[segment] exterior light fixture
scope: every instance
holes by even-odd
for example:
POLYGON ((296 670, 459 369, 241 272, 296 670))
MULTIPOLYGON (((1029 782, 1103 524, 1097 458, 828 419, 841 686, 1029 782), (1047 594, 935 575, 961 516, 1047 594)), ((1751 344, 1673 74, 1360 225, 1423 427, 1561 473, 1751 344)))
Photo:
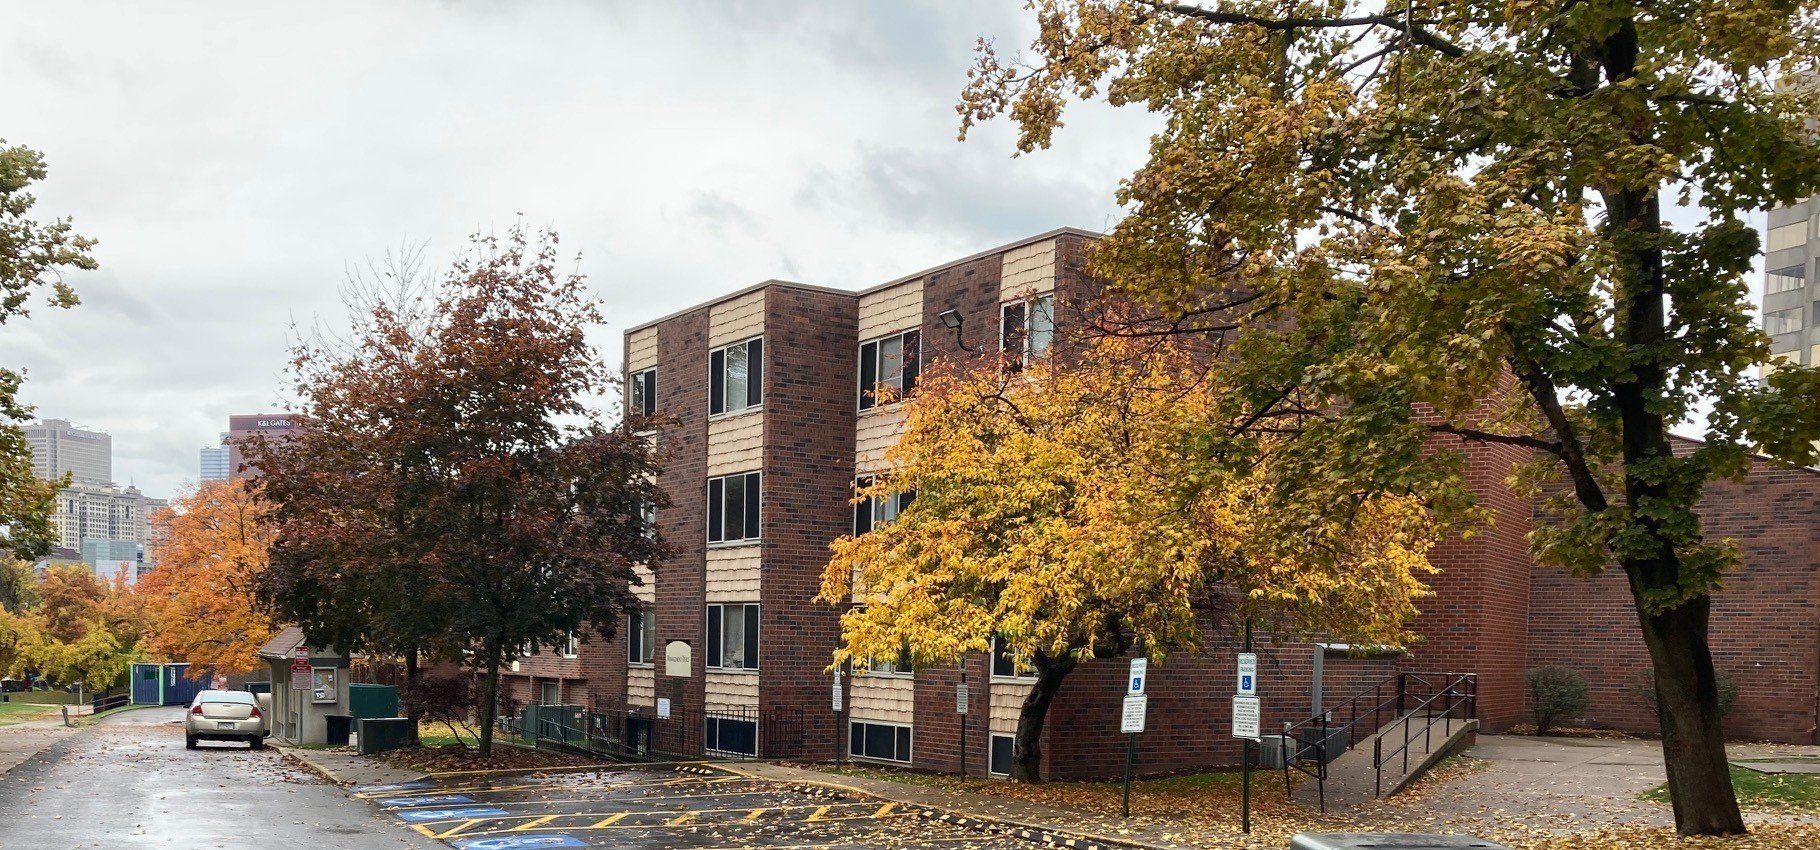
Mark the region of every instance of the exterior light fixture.
POLYGON ((976 353, 974 349, 965 343, 963 333, 964 318, 957 310, 949 309, 938 314, 938 318, 943 326, 955 332, 956 341, 961 349, 970 353, 976 353))

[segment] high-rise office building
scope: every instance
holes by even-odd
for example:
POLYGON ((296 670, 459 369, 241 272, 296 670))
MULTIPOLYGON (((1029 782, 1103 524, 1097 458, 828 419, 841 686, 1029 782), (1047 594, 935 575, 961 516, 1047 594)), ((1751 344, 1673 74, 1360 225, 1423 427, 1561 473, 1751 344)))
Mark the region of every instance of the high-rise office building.
POLYGON ((1820 324, 1815 313, 1820 311, 1820 286, 1815 286, 1816 273, 1814 262, 1820 255, 1820 196, 1791 206, 1769 210, 1765 241, 1765 273, 1762 308, 1764 329, 1772 337, 1771 353, 1781 360, 1810 366, 1820 365, 1820 324))
POLYGON ((204 482, 222 480, 227 480, 232 477, 231 450, 227 443, 228 434, 224 432, 221 436, 221 445, 200 448, 199 457, 199 481, 204 482))
POLYGON ((111 462, 111 436, 105 433, 78 428, 66 419, 46 419, 23 427, 33 455, 34 474, 44 480, 53 480, 68 472, 75 483, 106 485, 113 482, 111 462))
POLYGON ((59 547, 80 551, 85 540, 108 541, 129 541, 143 545, 149 537, 149 520, 152 512, 166 504, 165 500, 147 497, 135 487, 118 488, 113 485, 78 483, 58 494, 53 521, 59 531, 59 547))
POLYGON ((224 437, 224 443, 228 451, 227 478, 235 479, 257 474, 257 468, 246 468, 246 461, 242 448, 246 441, 258 436, 274 439, 296 430, 301 426, 301 417, 291 413, 271 413, 267 414, 237 415, 230 416, 229 430, 224 437))

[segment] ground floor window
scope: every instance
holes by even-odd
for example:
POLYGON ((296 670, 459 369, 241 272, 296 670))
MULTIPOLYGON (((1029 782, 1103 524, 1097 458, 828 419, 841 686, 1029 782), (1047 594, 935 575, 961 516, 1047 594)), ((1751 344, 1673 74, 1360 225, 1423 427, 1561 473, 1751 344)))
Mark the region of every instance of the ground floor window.
POLYGON ((561 689, 560 682, 548 681, 540 683, 539 701, 540 705, 558 705, 561 701, 561 689))
POLYGON ((1009 776, 1011 772, 1014 747, 1014 735, 992 734, 989 758, 989 772, 994 775, 1009 776))
POLYGON ((710 755, 733 756, 757 756, 757 723, 753 720, 710 716, 706 718, 705 741, 705 751, 710 755))
POLYGON ((852 721, 850 733, 850 754, 857 757, 888 760, 909 763, 911 759, 911 727, 901 725, 852 721))

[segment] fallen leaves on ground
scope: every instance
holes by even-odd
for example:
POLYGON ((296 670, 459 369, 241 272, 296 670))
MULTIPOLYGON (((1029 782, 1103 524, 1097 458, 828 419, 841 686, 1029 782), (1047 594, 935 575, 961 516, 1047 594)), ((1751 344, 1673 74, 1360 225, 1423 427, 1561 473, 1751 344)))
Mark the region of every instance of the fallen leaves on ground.
POLYGON ((399 750, 384 754, 381 758, 392 766, 423 772, 437 772, 498 769, 539 769, 555 767, 585 766, 599 763, 588 758, 562 753, 516 747, 496 747, 491 758, 481 758, 477 750, 459 745, 449 745, 399 750))

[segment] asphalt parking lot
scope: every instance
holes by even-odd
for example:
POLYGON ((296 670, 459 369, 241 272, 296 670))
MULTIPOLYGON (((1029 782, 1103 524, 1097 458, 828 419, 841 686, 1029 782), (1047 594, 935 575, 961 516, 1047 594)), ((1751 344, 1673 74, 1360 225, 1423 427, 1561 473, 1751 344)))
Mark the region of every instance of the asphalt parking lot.
POLYGON ((746 847, 841 848, 1026 848, 1033 846, 1013 837, 989 835, 927 819, 920 812, 877 800, 818 793, 716 771, 686 772, 671 767, 465 781, 426 782, 355 788, 353 792, 428 838, 440 839, 462 850, 529 850, 533 848, 723 848, 746 847))

